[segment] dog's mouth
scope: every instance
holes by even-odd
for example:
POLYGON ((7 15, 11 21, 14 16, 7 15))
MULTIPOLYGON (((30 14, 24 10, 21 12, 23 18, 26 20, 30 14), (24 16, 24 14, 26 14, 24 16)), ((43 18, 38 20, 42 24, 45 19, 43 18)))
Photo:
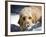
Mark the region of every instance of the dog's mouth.
POLYGON ((34 26, 36 24, 29 25, 31 24, 26 24, 26 29, 31 29, 33 25, 34 26))
POLYGON ((33 25, 29 24, 25 24, 25 28, 24 26, 23 31, 29 30, 33 30, 31 29, 34 28, 35 25, 35 28, 37 24, 31 24, 33 25))
POLYGON ((25 23, 26 27, 30 27, 34 25, 35 24, 26 24, 25 23))

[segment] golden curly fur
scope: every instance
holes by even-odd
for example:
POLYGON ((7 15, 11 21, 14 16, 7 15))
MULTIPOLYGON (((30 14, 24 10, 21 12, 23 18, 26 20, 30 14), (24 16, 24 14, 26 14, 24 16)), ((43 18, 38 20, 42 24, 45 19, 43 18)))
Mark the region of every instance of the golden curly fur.
POLYGON ((31 7, 25 7, 21 10, 20 15, 19 21, 18 22, 20 26, 21 31, 22 31, 29 27, 31 28, 34 24, 35 26, 35 22, 36 24, 42 15, 41 10, 41 6, 33 6, 31 7))

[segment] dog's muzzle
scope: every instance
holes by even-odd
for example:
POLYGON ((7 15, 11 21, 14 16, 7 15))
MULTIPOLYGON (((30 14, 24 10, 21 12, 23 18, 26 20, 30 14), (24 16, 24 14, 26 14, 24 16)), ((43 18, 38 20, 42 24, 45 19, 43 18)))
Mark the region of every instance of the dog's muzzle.
POLYGON ((30 26, 29 22, 27 22, 25 23, 26 27, 29 27, 30 26))
POLYGON ((32 26, 36 25, 35 24, 29 25, 31 24, 26 24, 26 29, 28 29, 28 30, 32 28, 32 26))

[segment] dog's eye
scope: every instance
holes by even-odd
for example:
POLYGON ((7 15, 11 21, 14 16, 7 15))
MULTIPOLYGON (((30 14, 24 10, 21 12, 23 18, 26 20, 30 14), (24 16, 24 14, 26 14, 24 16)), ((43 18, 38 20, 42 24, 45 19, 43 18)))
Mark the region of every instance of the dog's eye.
POLYGON ((31 17, 28 18, 31 19, 31 17))
POLYGON ((23 20, 25 20, 25 17, 23 17, 23 20))

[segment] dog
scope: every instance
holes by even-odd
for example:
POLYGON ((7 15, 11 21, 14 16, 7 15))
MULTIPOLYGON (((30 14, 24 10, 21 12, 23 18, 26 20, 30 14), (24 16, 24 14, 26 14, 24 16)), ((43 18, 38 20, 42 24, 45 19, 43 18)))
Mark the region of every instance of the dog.
POLYGON ((20 17, 18 23, 20 25, 20 29, 21 31, 25 31, 27 28, 28 30, 32 28, 32 26, 36 25, 36 24, 41 22, 41 19, 40 18, 42 17, 41 6, 33 6, 31 7, 24 7, 20 12, 20 17))

